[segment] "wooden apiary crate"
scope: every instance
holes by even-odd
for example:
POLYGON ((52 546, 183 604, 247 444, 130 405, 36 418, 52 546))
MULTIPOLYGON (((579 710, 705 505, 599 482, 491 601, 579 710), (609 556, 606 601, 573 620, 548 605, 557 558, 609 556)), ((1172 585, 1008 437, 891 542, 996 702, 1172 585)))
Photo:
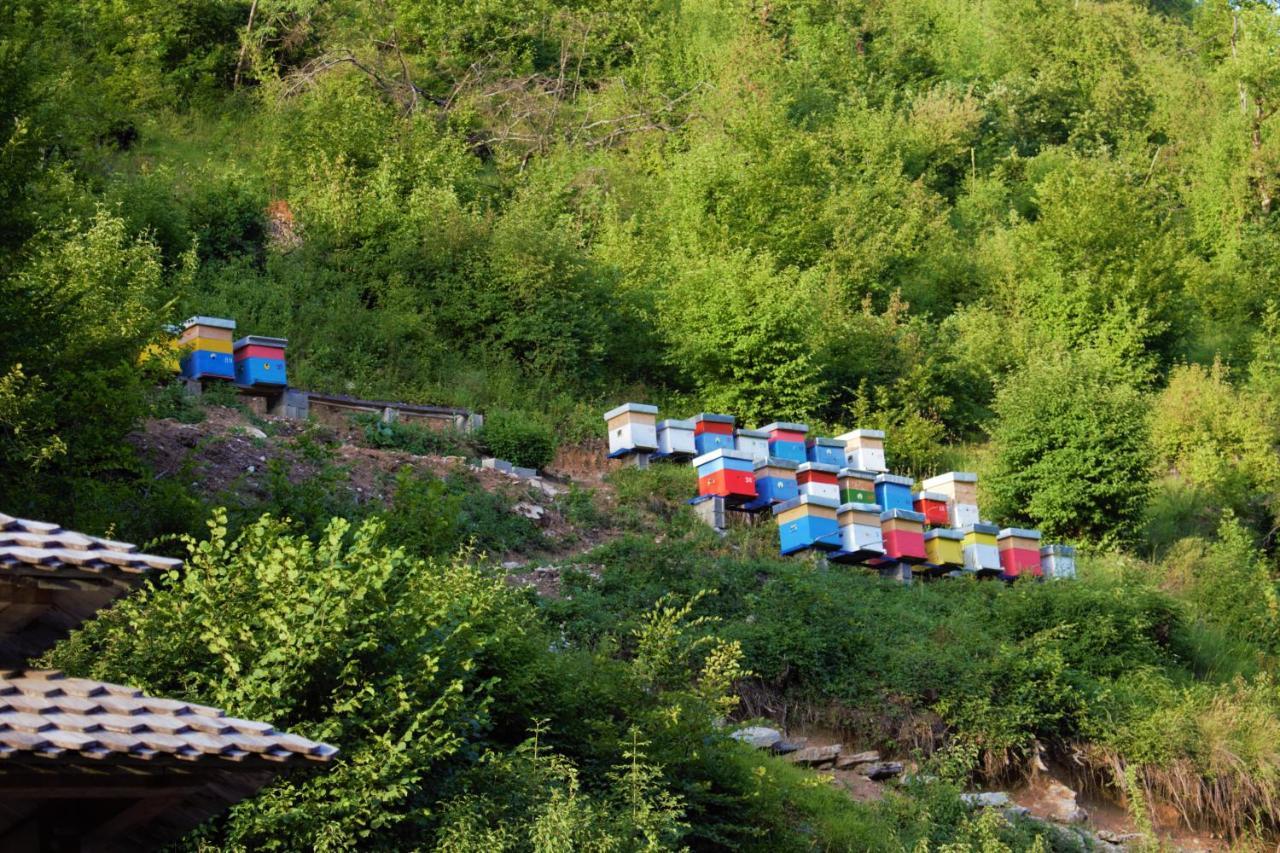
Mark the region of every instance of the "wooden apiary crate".
POLYGON ((833 561, 844 563, 861 563, 884 555, 883 535, 880 518, 881 508, 875 504, 852 502, 846 502, 837 507, 837 517, 841 540, 840 548, 829 556, 833 561))
POLYGON ((950 525, 950 514, 946 495, 934 492, 923 491, 913 494, 913 509, 925 516, 926 524, 933 527, 946 527, 950 525))
POLYGON ((753 463, 757 496, 756 500, 743 507, 753 510, 791 500, 799 496, 796 470, 798 466, 794 461, 774 457, 763 461, 757 460, 753 463))
POLYGON ((884 446, 885 433, 880 430, 858 429, 836 437, 845 442, 845 463, 848 467, 880 473, 888 470, 885 463, 884 446))
POLYGON ((747 429, 735 429, 736 449, 742 451, 750 453, 758 461, 766 461, 770 458, 769 441, 769 433, 763 430, 747 429))
POLYGON ((835 501, 838 506, 840 494, 837 475, 839 470, 836 466, 817 463, 805 462, 797 466, 796 475, 800 494, 835 501))
POLYGON ((815 548, 831 551, 840 549, 841 539, 837 519, 837 504, 833 501, 801 494, 798 498, 773 506, 773 514, 779 530, 780 551, 784 556, 809 548, 815 548))
POLYGON ((977 523, 962 528, 964 567, 966 571, 982 574, 998 573, 1001 569, 997 538, 1000 529, 993 524, 977 523))
POLYGON ((184 321, 179 337, 179 342, 183 344, 192 344, 197 339, 201 339, 223 341, 229 344, 234 340, 235 321, 231 319, 205 316, 194 316, 184 321))
POLYGON ((691 457, 696 455, 694 424, 692 420, 664 420, 657 423, 656 429, 658 450, 654 457, 661 458, 676 458, 691 457))
POLYGON ((720 449, 735 449, 734 438, 735 417, 729 415, 706 413, 700 413, 694 417, 695 447, 697 453, 701 455, 720 449))
POLYGON ((770 455, 791 460, 801 464, 808 461, 805 443, 808 426, 803 424, 782 422, 775 422, 762 428, 769 436, 770 455))
POLYGON ((909 510, 889 509, 881 513, 881 528, 886 559, 910 563, 921 563, 927 559, 924 541, 924 517, 918 513, 909 510))
POLYGON ((912 478, 899 476, 885 473, 877 474, 874 486, 876 503, 880 505, 884 511, 898 510, 915 513, 912 497, 912 487, 914 483, 912 478))
POLYGON ((977 495, 977 475, 969 472, 949 472, 921 481, 922 490, 946 496, 950 525, 955 528, 962 528, 980 523, 977 495))
POLYGON ((754 460, 749 454, 731 449, 717 449, 697 457, 692 461, 698 472, 699 495, 717 495, 723 497, 729 506, 737 506, 755 500, 757 496, 754 472, 754 460))
POLYGON ((235 379, 235 369, 230 342, 233 338, 235 321, 224 318, 198 316, 187 319, 178 338, 184 351, 179 360, 180 374, 189 379, 235 379))
POLYGON ((656 416, 659 409, 655 406, 636 403, 625 403, 603 414, 608 429, 609 448, 609 457, 613 458, 639 452, 652 452, 658 449, 656 416))
POLYGON ((960 531, 944 527, 931 529, 924 534, 924 538, 927 560, 930 565, 942 570, 952 570, 962 568, 964 564, 963 545, 964 535, 960 531))
POLYGON ((1050 544, 1040 548, 1040 565, 1043 576, 1050 579, 1070 579, 1076 577, 1075 549, 1070 546, 1058 544, 1050 544))
POLYGON ((876 473, 849 468, 843 468, 837 473, 841 492, 841 503, 876 504, 875 487, 876 473))
POLYGON ((1042 575, 1040 556, 1041 536, 1040 531, 1016 528, 1008 528, 998 531, 997 540, 1002 572, 1004 578, 1014 578, 1026 576, 1038 577, 1042 575))
POLYGON ((234 359, 237 384, 248 386, 287 386, 285 351, 287 347, 287 339, 261 336, 247 336, 234 343, 234 359))
POLYGON ((813 437, 806 440, 806 452, 808 461, 833 466, 838 469, 845 466, 845 445, 843 441, 838 439, 818 437, 813 437))

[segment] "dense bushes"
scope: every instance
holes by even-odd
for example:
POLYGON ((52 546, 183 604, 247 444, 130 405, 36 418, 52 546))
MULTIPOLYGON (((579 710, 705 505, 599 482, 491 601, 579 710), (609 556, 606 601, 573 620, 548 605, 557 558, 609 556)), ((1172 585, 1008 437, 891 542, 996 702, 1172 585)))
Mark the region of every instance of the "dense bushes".
POLYGON ((496 412, 487 415, 479 438, 492 455, 509 461, 518 466, 541 470, 553 460, 556 448, 556 441, 551 429, 521 413, 507 412, 496 412))

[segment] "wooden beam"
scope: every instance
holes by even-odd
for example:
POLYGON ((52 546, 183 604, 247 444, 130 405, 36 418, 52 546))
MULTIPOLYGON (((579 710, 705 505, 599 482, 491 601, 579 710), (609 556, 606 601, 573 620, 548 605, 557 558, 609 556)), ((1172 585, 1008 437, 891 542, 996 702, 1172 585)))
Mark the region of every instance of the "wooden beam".
POLYGON ((100 850, 110 850, 117 847, 120 837, 133 828, 177 806, 181 798, 177 796, 171 797, 155 797, 147 799, 140 799, 118 812, 96 827, 81 840, 81 853, 93 853, 100 850))
POLYGON ((7 799, 42 800, 67 799, 118 799, 127 798, 148 799, 165 798, 188 795, 200 791, 202 787, 187 785, 148 786, 126 785, 104 786, 83 786, 70 785, 61 787, 1 787, 0 792, 7 799))

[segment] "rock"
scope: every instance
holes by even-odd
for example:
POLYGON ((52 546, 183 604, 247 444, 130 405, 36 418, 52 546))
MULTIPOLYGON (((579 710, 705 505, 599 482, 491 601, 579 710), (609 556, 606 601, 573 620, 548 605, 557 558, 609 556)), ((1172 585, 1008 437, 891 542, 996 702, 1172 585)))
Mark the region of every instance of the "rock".
POLYGON ((511 470, 512 474, 521 479, 532 479, 538 477, 537 469, 525 468, 517 466, 513 466, 511 470))
POLYGON ((734 732, 730 736, 737 740, 762 749, 770 748, 782 740, 782 733, 775 729, 761 726, 753 726, 740 729, 734 732))
POLYGON ((442 458, 444 463, 451 465, 466 465, 466 457, 455 455, 449 455, 442 458))
POLYGON ((510 473, 514 465, 506 460, 489 457, 481 460, 481 468, 501 471, 505 473, 510 473))
POLYGON ((1010 805, 1010 799, 1008 794, 1004 792, 982 792, 978 793, 963 793, 959 796, 963 802, 973 808, 1004 807, 1010 805))
POLYGON ((804 739, 799 739, 795 741, 780 740, 771 747, 771 751, 779 755, 787 755, 792 754, 802 749, 804 745, 804 739))
POLYGON ((835 762, 841 750, 840 743, 822 746, 805 747, 789 754, 787 759, 794 763, 803 764, 809 766, 817 766, 835 762))
POLYGON ((1017 818, 1023 818, 1028 816, 1032 812, 1029 808, 1022 806, 1015 805, 1002 810, 1006 819, 1013 820, 1017 818))
POLYGON ((874 781, 879 781, 900 775, 903 771, 903 765, 898 762, 870 762, 857 765, 853 768, 854 772, 866 777, 874 781))
POLYGON ((266 433, 257 427, 249 426, 245 426, 241 428, 244 433, 251 437, 258 439, 265 439, 268 437, 266 433))
POLYGON ((511 571, 521 568, 523 564, 518 561, 505 561, 500 565, 504 570, 511 571))
POLYGON ((516 514, 521 515, 534 521, 541 521, 546 512, 546 508, 539 505, 526 502, 519 502, 512 509, 516 514))
POLYGON ((1111 845, 1124 845, 1130 843, 1143 841, 1144 837, 1141 833, 1120 833, 1109 830, 1103 829, 1096 832, 1096 836, 1099 840, 1111 845))
POLYGON ((1042 799, 1044 806, 1044 816, 1051 820, 1061 823, 1083 823, 1089 818, 1086 811, 1078 805, 1076 792, 1056 780, 1050 780, 1045 787, 1042 799))
POLYGON ((867 751, 858 753, 842 753, 836 764, 838 769, 845 769, 857 765, 877 762, 881 759, 878 751, 867 751))

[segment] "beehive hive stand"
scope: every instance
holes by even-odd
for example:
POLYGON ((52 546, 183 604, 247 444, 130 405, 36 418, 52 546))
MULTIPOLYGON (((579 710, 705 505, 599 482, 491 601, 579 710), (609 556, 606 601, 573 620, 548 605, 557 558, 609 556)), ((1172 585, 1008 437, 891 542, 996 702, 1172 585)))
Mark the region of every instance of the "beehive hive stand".
POLYGON ((859 429, 837 436, 837 440, 845 441, 845 463, 847 467, 880 473, 888 471, 885 462, 884 445, 885 433, 880 430, 859 429))
POLYGON ((757 493, 756 500, 744 505, 744 509, 752 511, 794 499, 799 495, 796 471, 797 463, 786 459, 772 458, 762 462, 757 459, 754 463, 755 484, 757 493))
POLYGON ((994 525, 979 523, 962 528, 964 567, 966 571, 981 575, 1000 573, 1001 567, 997 539, 999 529, 994 525))
POLYGON ((1027 576, 1037 577, 1041 576, 1040 544, 1041 536, 1040 531, 1016 528, 1008 528, 998 531, 997 540, 1003 578, 1010 579, 1027 576))
POLYGON ((1040 550, 1040 563, 1043 576, 1048 579, 1068 579, 1076 577, 1075 550, 1072 546, 1057 544, 1043 546, 1040 550))
POLYGON ((805 443, 808 427, 804 424, 784 422, 774 422, 762 428, 769 436, 770 455, 800 463, 808 461, 805 443))
POLYGON ((706 413, 700 413, 693 418, 694 426, 696 452, 701 455, 722 449, 735 449, 734 438, 735 417, 729 415, 706 413))
POLYGON ((964 564, 963 551, 963 532, 941 526, 928 531, 924 535, 924 540, 928 566, 941 572, 947 572, 962 569, 964 564))
POLYGON ((780 551, 784 556, 810 548, 832 551, 840 549, 841 541, 837 518, 837 504, 833 501, 802 495, 792 500, 773 506, 774 517, 779 529, 780 551))
POLYGON ((914 482, 912 478, 883 473, 877 475, 874 486, 876 501, 884 511, 898 510, 915 513, 912 495, 912 487, 914 482))
POLYGON ((664 420, 657 423, 656 431, 657 439, 657 451, 654 458, 691 458, 697 454, 694 438, 694 422, 690 420, 664 420))
POLYGON ((837 474, 839 483, 842 503, 855 503, 872 504, 876 503, 875 490, 875 473, 849 468, 842 468, 837 474))
POLYGON ((807 440, 806 445, 807 458, 811 462, 833 466, 838 470, 845 466, 845 444, 842 440, 830 438, 816 437, 807 440))
POLYGON ((921 486, 924 491, 945 496, 951 527, 963 528, 980 523, 980 518, 977 497, 977 475, 969 472, 949 472, 922 481, 921 486))
POLYGON ((797 465, 796 476, 800 495, 807 495, 833 501, 839 504, 840 494, 837 475, 839 470, 836 466, 809 462, 797 465))
POLYGON ((735 429, 735 449, 751 454, 756 461, 765 461, 770 458, 769 443, 769 433, 763 430, 745 429, 735 429))
POLYGON ((237 384, 249 387, 259 387, 282 388, 287 385, 285 352, 287 345, 287 339, 261 336, 247 336, 237 341, 234 346, 234 365, 237 384))
POLYGON ((656 417, 659 409, 651 405, 636 403, 625 403, 605 413, 604 418, 607 424, 610 459, 633 454, 645 454, 654 452, 658 449, 656 417))
POLYGON ((188 379, 210 379, 235 380, 232 342, 234 337, 235 320, 204 316, 194 316, 184 322, 178 341, 184 350, 180 363, 181 375, 188 379))
POLYGON ((728 507, 741 506, 755 500, 757 496, 754 472, 755 461, 750 454, 731 449, 718 449, 694 458, 693 465, 698 470, 699 496, 715 495, 724 498, 728 507))
POLYGON ((922 515, 909 510, 889 509, 881 513, 881 527, 886 558, 894 561, 910 563, 924 563, 928 556, 924 544, 924 519, 922 515))
POLYGON ((833 561, 843 563, 861 563, 884 555, 883 537, 880 518, 881 509, 878 505, 865 503, 847 502, 837 507, 837 519, 841 540, 840 548, 829 556, 833 561))

